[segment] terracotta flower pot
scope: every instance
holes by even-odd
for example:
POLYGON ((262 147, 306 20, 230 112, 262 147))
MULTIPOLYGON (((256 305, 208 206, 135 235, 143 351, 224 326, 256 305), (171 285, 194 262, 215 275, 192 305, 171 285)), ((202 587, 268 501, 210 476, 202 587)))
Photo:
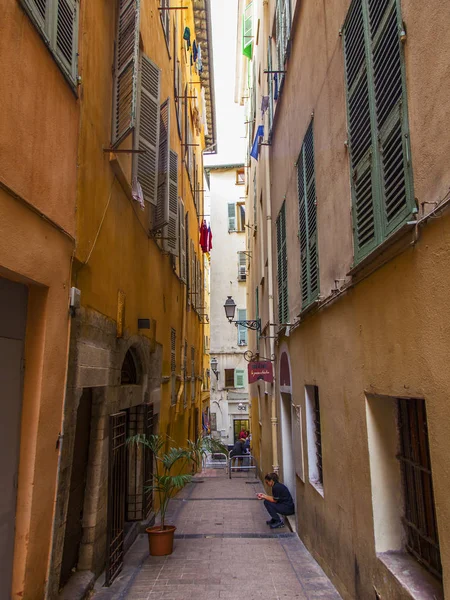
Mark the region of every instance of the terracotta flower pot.
POLYGON ((149 553, 153 556, 162 556, 171 554, 173 551, 173 541, 176 528, 177 527, 168 525, 162 530, 160 526, 155 526, 145 529, 148 535, 149 545, 149 553))

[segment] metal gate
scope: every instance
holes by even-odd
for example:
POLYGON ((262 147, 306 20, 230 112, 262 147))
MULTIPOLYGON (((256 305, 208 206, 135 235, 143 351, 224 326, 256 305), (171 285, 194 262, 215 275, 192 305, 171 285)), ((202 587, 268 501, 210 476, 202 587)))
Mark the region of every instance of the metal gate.
POLYGON ((120 412, 109 416, 109 468, 107 547, 106 586, 109 586, 121 570, 123 565, 124 549, 125 490, 126 484, 126 452, 127 418, 126 412, 120 412))
MULTIPOLYGON (((143 518, 148 519, 152 510, 153 504, 153 493, 149 488, 152 484, 153 480, 154 458, 153 452, 151 452, 146 446, 144 454, 144 511, 143 518)), ((147 438, 153 434, 154 424, 154 415, 153 404, 145 405, 144 424, 144 432, 147 438)))

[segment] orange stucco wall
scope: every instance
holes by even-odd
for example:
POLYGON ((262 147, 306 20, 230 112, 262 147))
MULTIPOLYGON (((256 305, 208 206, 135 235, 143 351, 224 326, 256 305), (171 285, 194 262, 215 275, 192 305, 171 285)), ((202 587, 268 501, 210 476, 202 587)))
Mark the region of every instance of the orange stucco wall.
POLYGON ((50 547, 58 456, 57 442, 61 427, 65 383, 69 324, 68 298, 75 227, 76 148, 78 133, 78 115, 77 100, 31 21, 17 2, 3 2, 0 29, 0 61, 2 72, 0 83, 1 110, 0 118, 0 272, 2 276, 26 283, 29 289, 29 295, 25 353, 26 368, 24 382, 12 597, 32 600, 44 597, 50 547))

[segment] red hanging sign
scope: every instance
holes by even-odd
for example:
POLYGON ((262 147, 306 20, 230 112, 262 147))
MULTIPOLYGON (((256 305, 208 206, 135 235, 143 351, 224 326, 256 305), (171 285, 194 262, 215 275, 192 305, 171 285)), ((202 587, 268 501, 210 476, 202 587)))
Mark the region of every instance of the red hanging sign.
POLYGON ((259 380, 265 381, 271 383, 273 382, 273 367, 271 361, 257 361, 253 362, 250 362, 248 366, 248 379, 249 383, 253 383, 259 380))

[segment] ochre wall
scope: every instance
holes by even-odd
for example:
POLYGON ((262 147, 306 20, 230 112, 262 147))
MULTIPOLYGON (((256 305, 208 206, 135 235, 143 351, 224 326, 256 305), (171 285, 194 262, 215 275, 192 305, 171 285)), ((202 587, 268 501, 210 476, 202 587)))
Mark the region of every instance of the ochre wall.
POLYGON ((69 323, 68 298, 70 283, 71 256, 74 248, 75 216, 76 148, 78 133, 78 108, 76 96, 59 69, 31 21, 17 2, 3 2, 0 29, 0 50, 2 73, 0 88, 2 107, 0 115, 0 229, 0 273, 5 277, 26 283, 29 290, 21 435, 12 597, 26 599, 43 598, 48 565, 54 505, 58 454, 57 442, 61 427, 66 371, 69 323), (41 213, 53 223, 48 222, 36 213, 41 213))
MULTIPOLYGON (((188 370, 190 374, 190 347, 196 347, 196 370, 200 373, 202 364, 202 326, 196 313, 192 310, 186 313, 186 288, 173 269, 171 257, 163 254, 154 240, 148 237, 148 205, 144 212, 126 196, 110 165, 110 154, 102 151, 111 143, 112 76, 111 69, 116 31, 116 16, 106 3, 85 3, 82 12, 82 22, 86 37, 82 53, 82 105, 79 159, 77 229, 78 234, 77 263, 74 269, 74 285, 81 289, 81 302, 113 320, 117 320, 117 296, 119 289, 125 293, 125 329, 129 335, 137 335, 137 318, 151 318, 156 320, 156 341, 163 346, 163 376, 170 376, 170 335, 172 326, 177 332, 177 375, 181 374, 181 352, 185 337, 188 342, 188 370)), ((162 69, 161 102, 170 96, 171 116, 170 146, 179 156, 179 192, 189 213, 189 230, 200 260, 197 216, 182 157, 182 149, 176 123, 173 78, 173 61, 169 57, 158 10, 152 1, 143 1, 141 5, 141 50, 162 69)), ((170 383, 163 384, 159 430, 164 434, 170 422, 175 419, 175 409, 170 408, 170 383)), ((173 47, 173 17, 178 17, 179 59, 183 56, 181 18, 186 19, 195 38, 191 7, 185 11, 172 11, 170 25, 170 54, 173 47)), ((188 431, 188 412, 182 408, 171 434, 180 445, 193 435, 193 414, 191 421, 191 435, 188 431)), ((118 160, 127 178, 131 180, 131 160, 128 154, 120 154, 118 160)), ((194 132, 193 143, 201 144, 195 150, 200 172, 203 137, 196 137, 194 132)), ((131 148, 132 140, 131 136, 122 143, 121 148, 131 148)), ((200 387, 197 381, 197 404, 200 409, 200 387)), ((198 81, 198 76, 192 71, 192 79, 198 81)))
MULTIPOLYGON (((308 317, 287 339, 293 371, 293 401, 304 405, 305 385, 319 385, 322 422, 325 498, 321 497, 311 485, 297 482, 300 534, 345 595, 350 598, 372 598, 374 582, 382 597, 408 598, 382 569, 375 555, 370 474, 367 438, 365 393, 426 398, 437 517, 446 596, 450 593, 450 511, 447 494, 450 485, 448 392, 450 381, 446 363, 449 350, 449 304, 450 217, 444 212, 420 229, 418 241, 322 310, 308 317)), ((278 104, 272 148, 272 202, 274 221, 286 194, 288 231, 289 308, 292 321, 300 312, 298 209, 295 165, 309 121, 314 112, 314 130, 321 298, 327 297, 337 280, 352 281, 348 273, 353 261, 349 157, 344 144, 347 134, 342 40, 339 36, 350 2, 317 3, 312 0, 298 4, 284 90, 278 104)), ((434 0, 420 3, 404 0, 400 3, 407 32, 405 55, 408 106, 415 193, 421 215, 429 212, 449 192, 450 176, 448 165, 449 141, 445 126, 450 114, 449 41, 444 25, 450 21, 450 5, 434 0)), ((265 443, 263 462, 269 462, 270 442, 265 443)))

